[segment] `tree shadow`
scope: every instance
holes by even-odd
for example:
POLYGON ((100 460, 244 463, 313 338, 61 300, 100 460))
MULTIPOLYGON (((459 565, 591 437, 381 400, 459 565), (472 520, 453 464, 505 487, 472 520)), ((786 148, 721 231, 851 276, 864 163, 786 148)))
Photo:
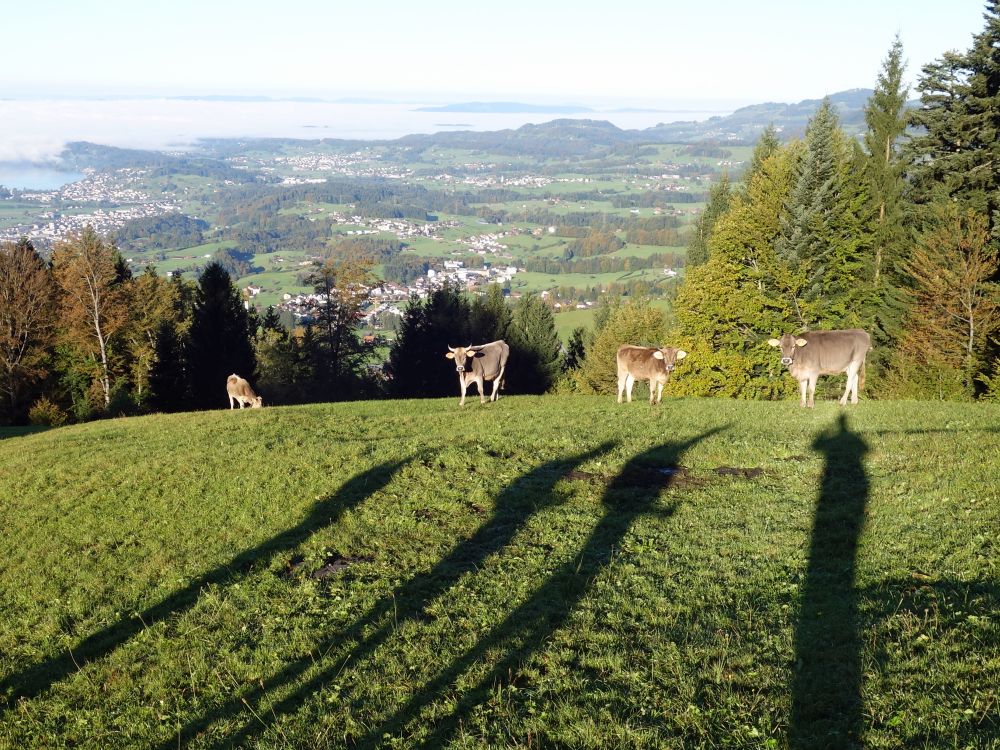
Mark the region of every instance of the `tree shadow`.
MULTIPOLYGON (((426 604, 448 591, 461 576, 482 566, 489 556, 504 550, 535 513, 559 501, 553 486, 577 466, 605 454, 616 445, 611 441, 597 447, 568 458, 563 457, 543 463, 513 481, 497 497, 493 514, 471 537, 462 541, 430 570, 413 576, 389 595, 383 597, 346 628, 330 634, 313 648, 310 654, 288 665, 248 691, 188 722, 170 739, 159 746, 160 750, 168 750, 204 731, 218 721, 249 711, 250 717, 244 726, 218 743, 217 747, 239 747, 264 729, 256 717, 261 703, 269 693, 292 684, 316 666, 313 654, 324 654, 345 643, 357 642, 347 661, 356 662, 372 654, 406 621, 423 619, 426 604)), ((267 713, 278 716, 294 712, 311 696, 345 667, 345 663, 340 659, 335 665, 322 668, 288 696, 267 708, 267 713)))
POLYGON ((669 443, 649 450, 631 459, 608 485, 602 497, 604 512, 577 555, 557 568, 541 586, 463 654, 454 659, 392 715, 355 740, 354 747, 373 748, 381 746, 385 737, 401 734, 407 723, 416 717, 422 709, 443 696, 444 692, 464 673, 498 650, 503 654, 474 686, 462 693, 451 710, 441 716, 428 735, 420 740, 419 746, 431 748, 442 747, 474 708, 488 700, 496 686, 516 679, 522 665, 564 624, 591 590, 598 575, 607 567, 637 518, 652 511, 667 519, 676 511, 677 501, 664 509, 653 508, 661 493, 672 486, 680 458, 690 447, 722 430, 715 428, 683 443, 669 443))
POLYGON ((57 655, 4 677, 0 685, 0 712, 10 709, 19 699, 31 699, 90 662, 106 656, 154 623, 187 611, 195 605, 203 588, 210 585, 227 585, 244 576, 251 567, 267 563, 280 553, 296 548, 317 530, 335 523, 345 513, 387 485, 398 471, 414 458, 381 463, 347 481, 332 495, 315 503, 301 522, 194 579, 186 586, 133 616, 97 631, 78 643, 64 654, 57 655))
POLYGON ((795 671, 792 687, 792 707, 789 739, 791 748, 849 748, 861 746, 862 723, 861 670, 861 646, 858 617, 858 593, 855 587, 858 542, 863 529, 870 484, 862 464, 869 447, 859 435, 848 430, 846 415, 840 414, 836 428, 816 437, 812 447, 825 455, 825 464, 815 513, 806 573, 794 637, 795 671))
POLYGON ((40 433, 54 428, 46 426, 5 426, 0 428, 0 440, 2 440, 40 433))

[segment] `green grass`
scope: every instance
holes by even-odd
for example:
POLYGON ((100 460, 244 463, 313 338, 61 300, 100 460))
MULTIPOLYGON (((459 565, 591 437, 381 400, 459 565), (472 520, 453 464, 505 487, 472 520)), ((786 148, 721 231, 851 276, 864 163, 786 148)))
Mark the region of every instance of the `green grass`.
POLYGON ((366 402, 111 420, 0 439, 0 665, 0 746, 108 748, 611 747, 997 747, 1000 742, 1000 642, 997 531, 1000 526, 1000 410, 996 406, 865 402, 846 411, 829 402, 807 412, 793 404, 691 399, 617 405, 612 397, 511 397, 458 409, 457 396, 446 400, 366 402))

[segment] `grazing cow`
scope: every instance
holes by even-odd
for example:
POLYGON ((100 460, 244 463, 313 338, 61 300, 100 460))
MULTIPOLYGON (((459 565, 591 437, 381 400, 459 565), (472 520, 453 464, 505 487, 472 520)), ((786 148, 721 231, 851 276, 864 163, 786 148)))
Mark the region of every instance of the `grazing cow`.
POLYGON ((239 403, 240 409, 244 409, 244 404, 248 405, 252 408, 262 408, 262 398, 254 392, 247 380, 235 374, 231 374, 227 379, 226 387, 231 409, 235 408, 235 403, 239 403))
POLYGON ((814 394, 817 380, 820 375, 847 373, 847 385, 839 404, 846 405, 849 394, 853 404, 858 404, 858 387, 864 387, 866 354, 871 348, 870 336, 866 331, 859 329, 812 331, 797 335, 785 334, 779 339, 771 339, 767 342, 773 347, 780 347, 782 364, 786 365, 790 373, 800 384, 800 406, 813 408, 814 404, 814 394))
POLYGON ((663 348, 654 348, 629 345, 621 345, 617 353, 618 393, 618 403, 622 402, 622 392, 627 393, 628 402, 632 401, 632 389, 636 379, 649 380, 650 403, 660 403, 664 384, 668 381, 677 361, 686 357, 687 353, 683 350, 669 347, 663 348), (654 391, 654 383, 658 384, 654 391))
POLYGON ((445 357, 454 360, 459 378, 461 397, 460 406, 464 406, 467 387, 474 382, 478 387, 481 403, 485 403, 484 392, 484 381, 494 381, 490 401, 498 400, 498 391, 502 387, 505 368, 509 354, 509 347, 502 339, 482 345, 453 348, 449 346, 445 357))

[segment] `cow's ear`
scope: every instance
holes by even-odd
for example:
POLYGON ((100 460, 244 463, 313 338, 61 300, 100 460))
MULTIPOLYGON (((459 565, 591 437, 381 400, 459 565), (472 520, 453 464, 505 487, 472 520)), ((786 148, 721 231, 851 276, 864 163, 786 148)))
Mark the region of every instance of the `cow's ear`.
POLYGON ((767 343, 772 347, 776 347, 780 346, 780 341, 777 339, 771 338, 773 339, 769 339, 767 343))
POLYGON ((652 356, 657 359, 662 360, 664 359, 664 356, 662 352, 663 351, 657 350, 655 351, 654 351, 652 356))
POLYGON ((453 359, 454 359, 455 356, 453 352, 448 352, 445 354, 446 358, 453 359))
POLYGON ((805 346, 808 342, 807 340, 800 338, 796 339, 795 343, 797 347, 801 347, 805 346))
POLYGON ((683 350, 677 350, 676 357, 677 361, 683 359, 687 356, 687 352, 683 350))

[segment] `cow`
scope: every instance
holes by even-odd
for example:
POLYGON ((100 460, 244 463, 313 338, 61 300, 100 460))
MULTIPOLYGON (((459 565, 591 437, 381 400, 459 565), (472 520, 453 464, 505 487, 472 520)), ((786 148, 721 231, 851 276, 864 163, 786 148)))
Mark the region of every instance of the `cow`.
POLYGON ((853 404, 858 404, 858 389, 864 387, 865 377, 865 360, 871 345, 870 335, 862 329, 849 329, 845 330, 811 331, 797 335, 785 334, 780 339, 769 339, 768 344, 773 347, 781 347, 781 363, 787 367, 789 372, 800 383, 800 406, 813 408, 816 383, 819 376, 847 372, 846 389, 840 401, 841 406, 846 405, 849 394, 853 404))
POLYGON ((454 348, 448 346, 449 351, 444 356, 454 360, 459 378, 461 397, 460 406, 464 406, 467 387, 474 382, 478 387, 481 403, 485 403, 484 392, 484 381, 494 381, 490 401, 498 400, 498 392, 503 385, 504 374, 509 354, 509 347, 502 339, 485 344, 454 348))
POLYGON ((618 393, 617 402, 622 403, 623 392, 627 394, 628 403, 632 401, 632 389, 636 379, 649 380, 650 403, 660 403, 664 384, 668 381, 677 361, 685 358, 688 354, 683 350, 669 347, 661 348, 643 347, 625 344, 619 347, 617 354, 618 393), (654 382, 657 386, 654 390, 654 382))
POLYGON ((239 408, 243 409, 245 403, 252 408, 262 408, 262 397, 256 394, 247 380, 235 374, 232 374, 227 378, 226 387, 231 409, 235 408, 235 403, 239 402, 239 408))

